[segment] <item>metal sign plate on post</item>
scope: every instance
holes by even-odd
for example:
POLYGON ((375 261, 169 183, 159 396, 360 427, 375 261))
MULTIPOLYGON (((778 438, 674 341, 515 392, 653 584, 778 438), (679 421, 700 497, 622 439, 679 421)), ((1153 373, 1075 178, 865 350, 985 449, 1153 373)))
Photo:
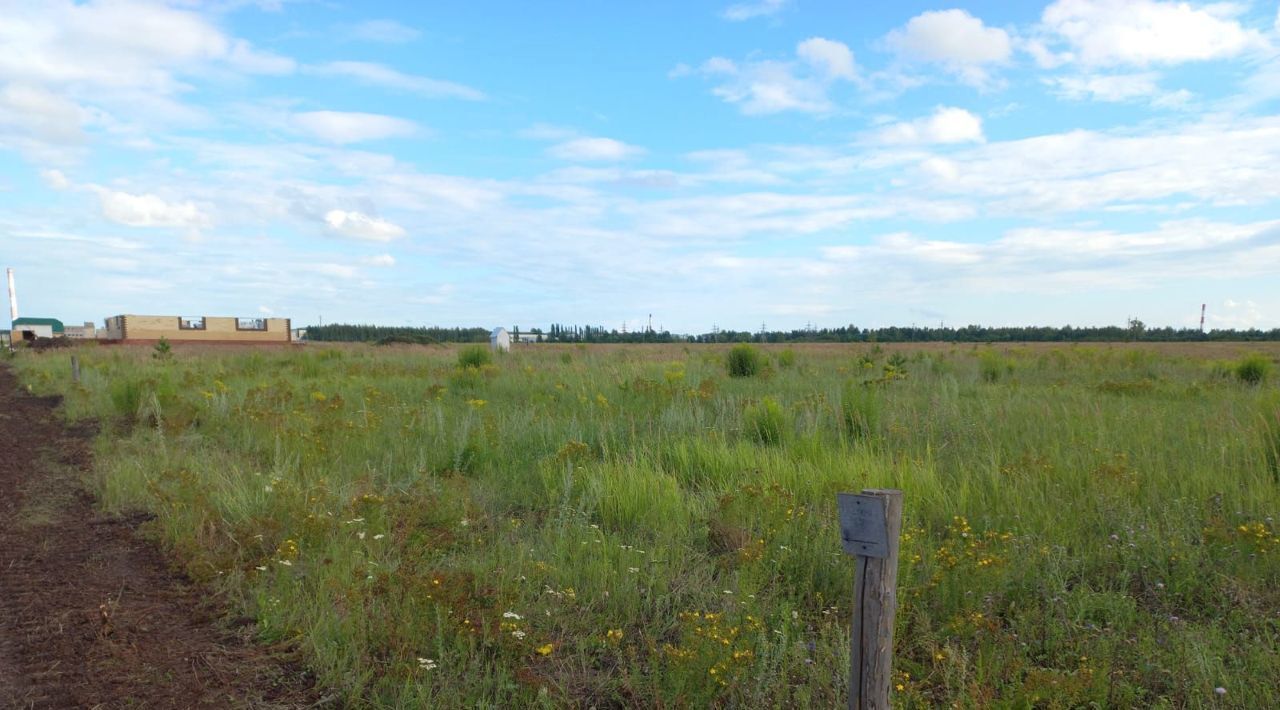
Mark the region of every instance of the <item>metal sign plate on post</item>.
POLYGON ((882 498, 872 495, 837 493, 843 548, 847 554, 867 557, 884 558, 889 554, 885 505, 882 498))

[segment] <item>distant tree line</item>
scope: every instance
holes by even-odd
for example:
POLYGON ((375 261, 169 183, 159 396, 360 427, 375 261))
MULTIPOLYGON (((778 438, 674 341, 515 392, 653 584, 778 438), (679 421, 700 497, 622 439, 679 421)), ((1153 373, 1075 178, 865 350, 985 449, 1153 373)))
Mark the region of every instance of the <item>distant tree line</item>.
POLYGON ((489 329, 476 327, 464 328, 378 326, 373 325, 331 324, 306 327, 306 338, 313 341, 346 342, 416 343, 423 344, 454 342, 489 342, 489 329))
MULTIPOLYGON (((547 329, 533 328, 523 331, 517 326, 509 330, 513 339, 565 343, 729 343, 744 342, 787 343, 816 342, 865 343, 938 342, 992 343, 1021 342, 1119 342, 1280 341, 1280 329, 1212 330, 1205 332, 1192 328, 1148 328, 1141 321, 1132 320, 1125 326, 1082 327, 1060 326, 991 327, 972 325, 957 328, 943 327, 892 326, 879 328, 862 328, 852 325, 830 328, 809 328, 784 331, 747 331, 721 330, 695 335, 683 335, 645 329, 629 332, 603 327, 554 324, 547 329)), ((448 342, 488 342, 490 330, 485 328, 392 327, 382 326, 333 324, 307 327, 307 339, 321 341, 433 343, 448 342)))

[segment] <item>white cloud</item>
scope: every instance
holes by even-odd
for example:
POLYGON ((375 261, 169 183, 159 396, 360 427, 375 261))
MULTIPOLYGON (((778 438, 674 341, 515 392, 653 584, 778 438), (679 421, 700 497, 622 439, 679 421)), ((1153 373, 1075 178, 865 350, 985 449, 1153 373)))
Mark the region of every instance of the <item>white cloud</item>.
POLYGON ((1153 72, 1144 73, 1101 75, 1083 75, 1047 78, 1046 83, 1056 87, 1060 96, 1074 100, 1088 99, 1106 102, 1121 102, 1141 98, 1151 97, 1160 92, 1158 84, 1159 75, 1153 72))
POLYGON ((909 122, 895 123, 880 130, 877 134, 878 141, 890 144, 909 144, 983 142, 984 138, 982 127, 982 119, 966 110, 952 107, 938 107, 932 115, 909 122))
POLYGON ((380 267, 393 267, 396 263, 395 258, 389 254, 381 254, 363 258, 363 263, 369 266, 380 267))
POLYGON ((979 19, 960 9, 925 12, 909 20, 903 28, 891 31, 885 38, 886 45, 905 60, 936 63, 957 76, 964 82, 979 86, 989 83, 989 67, 1007 62, 1012 52, 1012 42, 1008 33, 1003 29, 987 26, 979 19))
POLYGON ((855 63, 852 51, 843 43, 819 37, 814 37, 803 41, 797 46, 796 53, 798 57, 823 73, 830 79, 855 79, 855 63))
POLYGON ((65 190, 71 187, 71 181, 59 170, 53 169, 41 170, 41 177, 50 188, 57 190, 65 190))
POLYGON ((410 136, 418 132, 418 126, 411 121, 386 115, 355 112, 315 111, 293 114, 292 121, 295 127, 326 142, 338 144, 343 144, 390 138, 410 136))
POLYGON ((420 37, 421 32, 413 28, 393 20, 380 19, 361 22, 351 27, 348 32, 352 38, 365 41, 395 44, 410 42, 420 37))
POLYGON ((76 145, 85 142, 85 137, 82 126, 87 117, 87 112, 74 102, 41 87, 23 84, 10 84, 0 87, 0 133, 12 131, 49 143, 60 145, 76 145))
POLYGON ((431 98, 453 98, 469 100, 482 100, 486 98, 484 93, 474 88, 453 82, 403 73, 381 64, 356 61, 333 61, 306 68, 307 72, 321 75, 349 77, 366 84, 410 92, 431 98))
MULTIPOLYGON (((1171 200, 1218 206, 1261 205, 1280 198, 1280 181, 1275 181, 1273 167, 1280 158, 1280 117, 1233 117, 1137 133, 1126 130, 1103 132, 1081 130, 992 143, 947 155, 956 168, 946 179, 933 170, 921 170, 922 186, 936 197, 952 195, 985 202, 986 213, 1037 215, 1096 209, 1172 209, 1171 200)), ((918 154, 901 154, 902 161, 920 161, 918 154)), ((886 161, 885 169, 893 169, 895 164, 886 161)))
POLYGON ((79 4, 65 0, 52 0, 40 3, 17 3, 5 6, 5 22, 0 24, 0 78, 27 80, 56 85, 87 83, 102 87, 143 87, 168 93, 182 88, 173 73, 198 69, 212 61, 246 72, 278 73, 289 70, 291 60, 254 49, 249 43, 229 37, 201 15, 153 2, 125 0, 79 4))
POLYGON ((1258 32, 1243 27, 1235 18, 1239 6, 1223 3, 1196 7, 1186 2, 1162 2, 1155 0, 1057 0, 1042 13, 1042 28, 1067 44, 1070 51, 1069 57, 1086 65, 1101 66, 1169 64, 1232 57, 1252 48, 1265 47, 1266 41, 1258 32))
POLYGON ((88 187, 98 194, 103 216, 110 221, 133 227, 180 227, 195 228, 207 226, 211 220, 191 201, 171 202, 151 193, 136 194, 95 186, 88 187))
POLYGON ((738 63, 723 57, 714 57, 706 61, 697 71, 704 76, 720 79, 721 83, 711 91, 714 95, 729 103, 736 104, 745 115, 757 115, 793 111, 809 113, 827 113, 834 109, 828 93, 834 83, 856 79, 856 71, 852 52, 843 43, 814 36, 799 43, 796 49, 797 61, 757 60, 738 63))
POLYGON ((405 235, 407 231, 400 226, 380 218, 371 216, 357 211, 347 211, 335 209, 327 212, 324 216, 324 220, 332 230, 342 235, 368 241, 387 242, 405 235))
POLYGON ((1263 308, 1255 301, 1248 299, 1241 301, 1226 298, 1219 307, 1207 311, 1206 318, 1215 329, 1247 329, 1261 326, 1269 321, 1263 308))
POLYGON ((724 9, 721 14, 723 18, 732 21, 743 21, 759 17, 764 17, 776 15, 785 8, 790 0, 759 0, 755 2, 734 4, 724 9))
POLYGON ((583 137, 569 140, 550 147, 546 152, 554 158, 570 161, 614 161, 623 160, 637 156, 643 153, 643 149, 617 140, 601 137, 583 137))

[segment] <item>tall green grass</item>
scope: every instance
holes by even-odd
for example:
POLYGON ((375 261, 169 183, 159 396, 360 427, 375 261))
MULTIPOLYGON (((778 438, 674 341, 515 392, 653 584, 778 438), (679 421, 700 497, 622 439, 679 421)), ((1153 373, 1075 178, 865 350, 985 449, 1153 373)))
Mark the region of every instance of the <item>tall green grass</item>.
POLYGON ((67 416, 103 418, 92 482, 108 510, 150 510, 148 530, 186 570, 256 618, 262 639, 295 644, 318 675, 352 705, 384 707, 720 706, 836 706, 845 698, 853 562, 840 552, 834 493, 869 487, 901 487, 905 500, 893 701, 903 707, 1280 706, 1280 554, 1276 387, 1219 376, 1199 360, 1085 347, 892 353, 862 348, 795 348, 768 372, 756 350, 757 377, 732 377, 723 349, 672 346, 617 349, 537 347, 485 364, 443 349, 315 347, 302 352, 175 350, 169 362, 154 361, 145 350, 85 348, 79 387, 66 381, 66 353, 22 353, 13 364, 35 391, 63 393, 67 416))

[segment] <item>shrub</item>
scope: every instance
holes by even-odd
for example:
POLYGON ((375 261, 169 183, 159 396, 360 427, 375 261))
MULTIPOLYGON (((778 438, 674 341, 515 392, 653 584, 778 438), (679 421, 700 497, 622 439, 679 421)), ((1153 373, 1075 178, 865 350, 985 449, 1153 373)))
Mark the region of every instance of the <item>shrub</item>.
POLYGON ((169 361, 172 357, 172 346, 163 335, 153 348, 152 358, 162 361, 169 361))
POLYGON ((478 369, 492 362, 492 355, 487 347, 476 345, 463 348, 458 355, 458 366, 464 368, 473 368, 478 369))
POLYGON ((747 377, 756 376, 762 368, 762 361, 759 351, 749 344, 740 344, 733 347, 728 353, 726 364, 729 375, 733 377, 747 377))
POLYGON ((1259 385, 1266 381, 1272 370, 1272 363, 1265 355, 1254 353, 1246 356, 1236 363, 1234 372, 1237 379, 1242 382, 1251 385, 1259 385))
POLYGON ((748 436, 759 443, 769 445, 780 443, 783 439, 786 428, 786 415, 781 405, 771 398, 766 397, 756 404, 748 406, 743 414, 744 431, 748 436))
POLYGON ((864 384, 860 385, 851 382, 846 384, 841 399, 841 418, 845 433, 855 439, 868 438, 876 432, 880 417, 880 403, 878 394, 873 388, 864 384))
POLYGON ((777 363, 780 368, 789 368, 794 366, 796 361, 796 354, 794 350, 788 347, 777 354, 777 363))

